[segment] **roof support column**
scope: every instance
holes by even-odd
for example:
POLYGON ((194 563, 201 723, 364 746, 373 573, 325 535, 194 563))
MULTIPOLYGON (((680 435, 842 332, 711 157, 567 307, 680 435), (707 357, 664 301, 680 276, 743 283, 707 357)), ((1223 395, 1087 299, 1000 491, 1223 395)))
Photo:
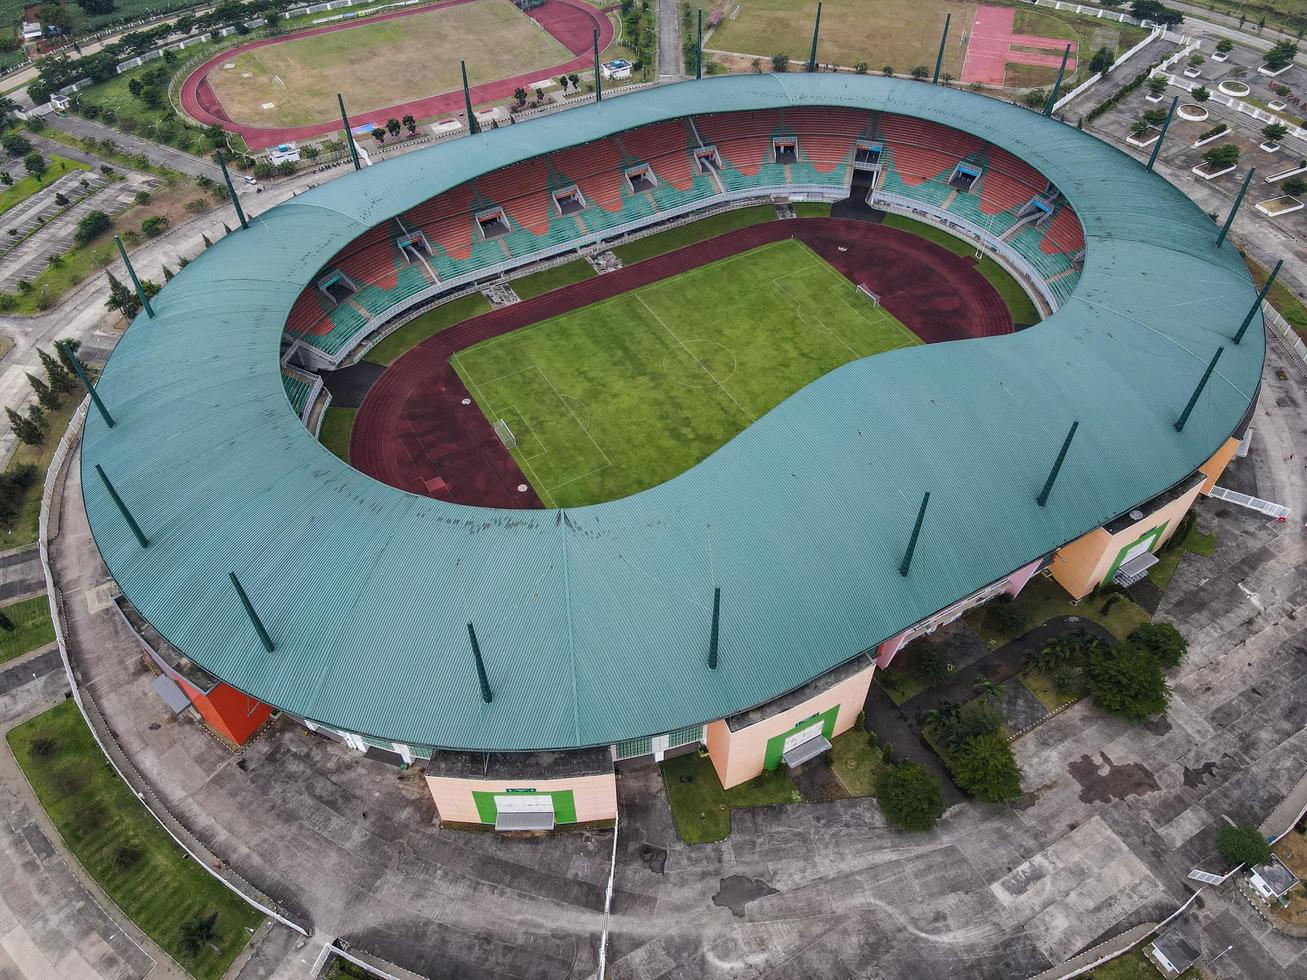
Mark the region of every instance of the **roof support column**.
POLYGON ((356 172, 361 171, 361 165, 349 123, 342 95, 338 92, 338 101, 344 133, 345 142, 350 152, 352 159, 354 168, 356 172))
POLYGON ((702 79, 702 54, 703 48, 702 43, 702 8, 698 9, 698 18, 695 61, 695 76, 696 80, 702 79))
POLYGON ((945 53, 947 40, 951 19, 951 12, 946 15, 946 20, 940 42, 932 82, 932 84, 937 84, 941 73, 943 58, 945 53))
POLYGON ((228 576, 240 599, 245 611, 253 626, 265 650, 270 653, 275 651, 275 646, 235 573, 231 572, 228 576))
POLYGON ((713 609, 710 638, 710 644, 708 658, 708 666, 710 670, 715 670, 718 664, 719 634, 720 587, 714 589, 713 609))
POLYGON ((134 287, 137 296, 149 318, 153 319, 155 315, 148 296, 144 292, 119 236, 115 235, 114 240, 134 287))
POLYGON ((1191 413, 1210 378, 1225 347, 1219 347, 1215 353, 1189 400, 1181 416, 1174 424, 1174 429, 1178 432, 1182 431, 1191 413))
POLYGON ((1045 104, 1043 114, 1046 117, 1051 117, 1061 86, 1071 47, 1069 42, 1065 48, 1060 68, 1053 87, 1045 104))
POLYGON ((468 131, 471 136, 481 132, 480 126, 475 116, 470 96, 470 90, 467 75, 465 61, 460 61, 460 66, 468 131))
POLYGON ((817 71, 817 53, 819 33, 822 10, 822 3, 819 1, 816 15, 809 57, 806 68, 806 72, 813 73, 817 71))
POLYGON ((470 621, 467 626, 474 656, 482 700, 487 704, 492 703, 493 697, 478 641, 473 625, 470 621))
POLYGON ((110 497, 126 521, 142 548, 147 548, 149 544, 148 539, 107 476, 100 464, 96 464, 95 469, 110 497))
POLYGON ((1074 436, 1078 428, 1078 420, 1074 420, 1072 424, 1040 494, 1036 501, 1041 508, 1045 506, 1057 477, 1063 464, 1074 436))
POLYGON ((1172 98, 1173 99, 1166 118, 1164 122, 1158 139, 1155 144, 1149 159, 1146 169, 1151 172, 1158 157, 1174 115, 1178 104, 1178 96, 1172 98))
POLYGON ((599 32, 596 28, 593 32, 593 39, 594 81, 596 102, 602 101, 602 75, 600 62, 599 41, 599 32))
POLYGON ((1253 318, 1268 294, 1283 264, 1283 260, 1278 260, 1244 319, 1232 341, 1236 346, 1240 343, 1253 318))
POLYGON ((910 567, 923 523, 931 492, 925 491, 904 557, 899 567, 900 576, 906 577, 909 573, 910 567))
POLYGON ((224 159, 220 151, 215 151, 216 160, 222 172, 232 202, 239 220, 242 229, 248 229, 248 223, 242 207, 240 203, 224 159))
POLYGON ((61 352, 67 357, 75 373, 85 388, 92 401, 100 413, 107 426, 112 429, 115 425, 115 421, 107 409, 85 371, 83 366, 70 345, 65 343, 60 348, 61 352))
POLYGON ((1220 248, 1223 243, 1246 194, 1247 190, 1256 171, 1255 166, 1249 170, 1232 206, 1228 216, 1216 240, 1216 247, 1220 248))

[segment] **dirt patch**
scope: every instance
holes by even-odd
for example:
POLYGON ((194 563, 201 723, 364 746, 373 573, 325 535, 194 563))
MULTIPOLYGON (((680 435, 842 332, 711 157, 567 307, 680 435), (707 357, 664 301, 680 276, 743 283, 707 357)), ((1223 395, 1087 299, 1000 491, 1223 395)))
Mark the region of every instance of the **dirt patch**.
POLYGON ((721 907, 729 908, 734 916, 744 917, 744 906, 756 899, 779 893, 778 891, 760 879, 751 878, 741 875, 735 875, 721 879, 720 890, 712 898, 713 903, 721 907))
POLYGON ((1084 755, 1068 766, 1068 771, 1081 786, 1080 801, 1086 803, 1107 802, 1136 795, 1142 795, 1158 790, 1159 786, 1152 772, 1139 763, 1116 764, 1104 753, 1099 752, 1100 761, 1096 761, 1089 755, 1084 755))

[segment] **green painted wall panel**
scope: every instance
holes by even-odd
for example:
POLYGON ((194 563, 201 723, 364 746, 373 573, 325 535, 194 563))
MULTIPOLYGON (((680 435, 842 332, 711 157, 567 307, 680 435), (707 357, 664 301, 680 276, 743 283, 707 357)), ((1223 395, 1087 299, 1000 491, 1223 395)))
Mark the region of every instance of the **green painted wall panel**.
POLYGON ((781 764, 784 750, 784 743, 787 738, 818 721, 821 723, 824 735, 828 740, 832 738, 840 706, 836 705, 825 711, 806 719, 787 731, 779 734, 768 740, 764 760, 764 769, 774 770, 781 764))

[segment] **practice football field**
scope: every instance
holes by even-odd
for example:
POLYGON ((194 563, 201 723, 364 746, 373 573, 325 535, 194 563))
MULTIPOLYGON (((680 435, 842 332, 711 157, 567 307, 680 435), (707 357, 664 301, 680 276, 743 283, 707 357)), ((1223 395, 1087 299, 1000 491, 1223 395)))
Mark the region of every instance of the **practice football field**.
POLYGON ((848 361, 921 342, 901 323, 870 300, 805 245, 791 240, 769 244, 484 342, 454 355, 452 364, 491 423, 503 419, 517 442, 513 454, 546 506, 573 507, 619 498, 662 483, 699 462, 795 391, 848 361))
POLYGON ((336 93, 344 92, 355 115, 460 88, 459 59, 466 59, 469 76, 475 84, 563 64, 573 57, 564 46, 514 6, 502 0, 475 1, 331 32, 302 36, 248 50, 210 71, 207 80, 233 122, 268 127, 311 125, 337 117, 336 93))

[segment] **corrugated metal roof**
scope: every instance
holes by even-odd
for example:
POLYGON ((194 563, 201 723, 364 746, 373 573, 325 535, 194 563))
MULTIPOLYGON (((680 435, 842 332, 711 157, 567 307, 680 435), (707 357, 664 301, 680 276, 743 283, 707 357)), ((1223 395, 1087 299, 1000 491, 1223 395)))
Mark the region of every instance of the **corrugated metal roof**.
POLYGON ((734 76, 669 86, 433 147, 333 181, 277 207, 213 246, 155 298, 156 319, 137 318, 114 352, 99 387, 119 424, 111 430, 92 412, 85 432, 84 495, 96 542, 123 591, 166 638, 207 670, 270 704, 340 728, 421 745, 518 750, 600 744, 726 716, 792 689, 976 589, 1147 499, 1194 471, 1236 427, 1256 389, 1265 349, 1260 328, 1234 348, 1227 340, 1255 298, 1249 275, 1230 244, 1217 251, 1213 221, 1176 189, 1120 152, 1072 128, 970 93, 914 82, 834 74, 734 76), (669 482, 625 499, 563 512, 496 511, 417 497, 375 482, 332 457, 287 408, 277 363, 281 329, 296 295, 329 257, 368 228, 482 172, 627 128, 692 113, 790 106, 862 106, 922 117, 969 131, 1026 159, 1060 187, 1084 223, 1088 256, 1077 292, 1054 317, 1017 335, 898 350, 846 365, 801 390, 701 463, 669 482), (152 541, 143 551, 89 467, 101 462, 152 541), (1072 419, 1081 427, 1047 508, 1034 501, 1072 419), (265 654, 227 578, 236 571, 278 647, 265 654), (1182 434, 1172 427, 1218 344, 1227 351, 1182 434), (923 491, 933 497, 909 578, 896 571, 923 491), (495 699, 482 704, 465 623, 475 621, 495 699), (706 669, 713 586, 722 587, 720 667, 706 669))

